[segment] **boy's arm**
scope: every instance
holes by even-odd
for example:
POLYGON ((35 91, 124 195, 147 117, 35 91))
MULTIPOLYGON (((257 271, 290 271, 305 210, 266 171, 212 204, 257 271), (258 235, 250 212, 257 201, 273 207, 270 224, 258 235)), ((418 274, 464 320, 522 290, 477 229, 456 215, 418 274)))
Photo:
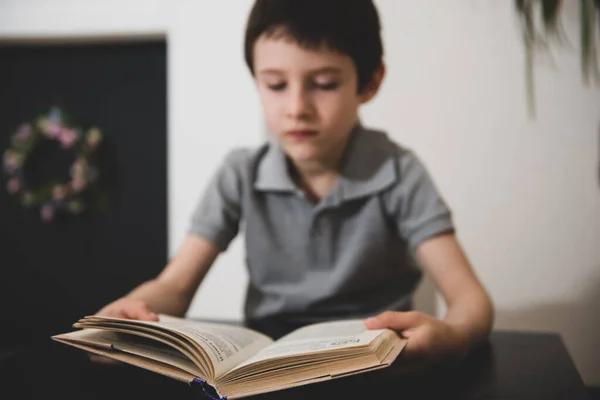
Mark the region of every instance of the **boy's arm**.
POLYGON ((185 314, 199 285, 220 252, 217 246, 205 239, 195 235, 190 234, 185 240, 182 246, 174 257, 157 277, 142 284, 123 297, 109 304, 99 311, 99 315, 125 318, 157 320, 155 313, 162 313, 180 316, 185 314))
POLYGON ((454 234, 450 233, 432 237, 422 242, 416 249, 416 253, 422 267, 442 293, 448 307, 447 314, 443 320, 418 312, 385 312, 364 322, 369 329, 376 329, 387 327, 396 330, 409 340, 406 348, 407 358, 416 361, 416 365, 423 366, 433 363, 437 360, 452 359, 460 359, 476 344, 486 339, 492 330, 494 317, 493 305, 490 297, 476 276, 472 268, 454 234))
POLYGON ((494 318, 494 311, 491 298, 477 277, 455 235, 449 234, 432 238, 422 243, 417 249, 417 256, 424 270, 432 279, 434 283, 441 293, 447 305, 447 311, 444 321, 456 329, 468 344, 472 345, 486 339, 492 330, 494 318))
POLYGON ((229 153, 210 181, 193 213, 186 240, 175 256, 157 277, 142 284, 128 294, 103 308, 97 313, 102 315, 135 319, 157 320, 156 313, 162 313, 183 316, 186 312, 200 283, 220 252, 225 251, 238 232, 242 211, 241 201, 244 177, 250 166, 250 152, 239 149, 229 153))

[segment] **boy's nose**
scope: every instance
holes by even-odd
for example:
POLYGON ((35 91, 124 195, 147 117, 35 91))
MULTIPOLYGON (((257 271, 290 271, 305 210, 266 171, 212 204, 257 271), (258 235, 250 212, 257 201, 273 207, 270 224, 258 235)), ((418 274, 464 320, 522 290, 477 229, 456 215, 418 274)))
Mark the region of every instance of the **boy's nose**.
POLYGON ((290 90, 290 95, 288 99, 288 116, 295 119, 306 119, 311 117, 313 111, 313 107, 312 102, 308 93, 304 90, 290 90))

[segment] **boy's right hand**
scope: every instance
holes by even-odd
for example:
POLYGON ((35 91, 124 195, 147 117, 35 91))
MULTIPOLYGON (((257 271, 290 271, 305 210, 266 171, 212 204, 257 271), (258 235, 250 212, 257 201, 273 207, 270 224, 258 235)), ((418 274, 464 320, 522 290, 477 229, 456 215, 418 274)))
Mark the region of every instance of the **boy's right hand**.
MULTIPOLYGON (((158 321, 159 319, 157 315, 149 309, 149 307, 147 303, 141 300, 132 299, 124 297, 109 304, 98 311, 95 315, 108 317, 130 319, 150 321, 158 321)), ((92 362, 109 365, 119 364, 119 362, 113 359, 90 353, 89 356, 92 362)))

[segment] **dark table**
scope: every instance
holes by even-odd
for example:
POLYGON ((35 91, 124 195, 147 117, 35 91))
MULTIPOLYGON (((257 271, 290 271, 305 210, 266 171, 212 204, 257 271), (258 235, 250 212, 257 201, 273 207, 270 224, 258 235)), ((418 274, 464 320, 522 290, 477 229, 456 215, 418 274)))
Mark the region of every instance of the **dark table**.
MULTIPOLYGON (((462 363, 451 368, 441 368, 423 373, 397 373, 394 365, 385 369, 248 398, 265 400, 276 399, 363 399, 381 397, 408 400, 414 399, 509 400, 580 400, 589 399, 586 389, 560 336, 554 333, 532 333, 509 331, 495 331, 488 342, 473 350, 462 363)), ((186 385, 142 369, 124 365, 110 367, 91 364, 81 352, 49 340, 49 343, 14 352, 4 352, 4 359, 0 359, 0 398, 13 399, 90 399, 128 400, 203 399, 201 395, 186 385)), ((279 337, 293 327, 266 321, 249 325, 274 337, 279 337)))

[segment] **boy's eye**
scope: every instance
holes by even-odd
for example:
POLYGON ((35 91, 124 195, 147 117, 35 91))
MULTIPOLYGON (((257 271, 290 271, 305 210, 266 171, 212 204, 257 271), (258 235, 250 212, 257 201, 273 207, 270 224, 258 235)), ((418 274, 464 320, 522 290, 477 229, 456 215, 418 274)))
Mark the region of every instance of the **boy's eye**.
MULTIPOLYGON (((324 82, 322 83, 316 82, 311 83, 311 88, 319 90, 329 91, 337 89, 340 85, 336 82, 324 82)), ((273 91, 280 91, 284 90, 287 86, 286 82, 281 82, 279 83, 267 84, 268 88, 273 91)))
POLYGON ((314 85, 314 87, 320 90, 330 91, 331 90, 335 90, 339 86, 337 82, 328 82, 320 83, 316 82, 312 85, 314 85))
POLYGON ((270 90, 276 91, 280 91, 284 89, 285 89, 286 85, 285 82, 280 82, 282 83, 270 84, 267 85, 270 90))

